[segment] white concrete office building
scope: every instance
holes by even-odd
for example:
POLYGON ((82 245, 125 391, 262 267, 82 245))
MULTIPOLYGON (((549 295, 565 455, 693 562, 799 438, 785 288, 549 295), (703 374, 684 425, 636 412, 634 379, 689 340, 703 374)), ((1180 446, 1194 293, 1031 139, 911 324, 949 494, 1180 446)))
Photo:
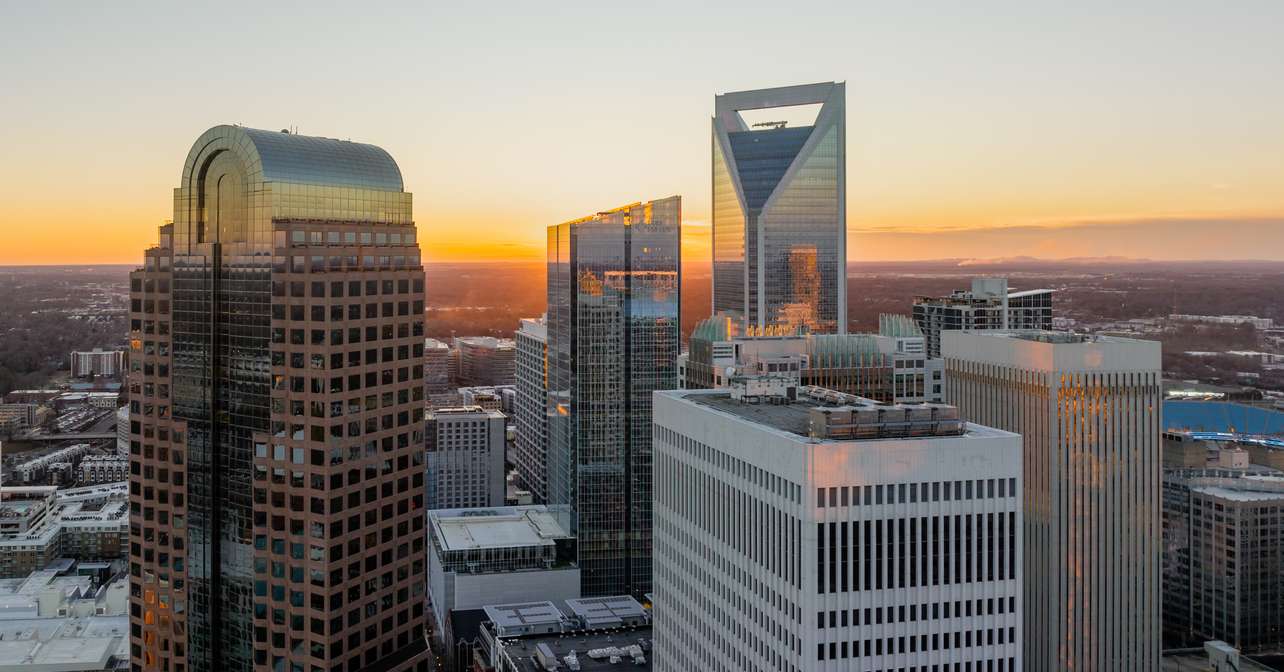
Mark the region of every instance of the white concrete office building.
POLYGON ((485 410, 477 406, 438 409, 425 416, 427 509, 447 509, 498 506, 503 505, 506 489, 504 466, 506 417, 498 410, 485 410))
POLYGON ((548 376, 548 342, 546 317, 522 319, 515 335, 516 349, 516 396, 514 414, 516 429, 514 456, 512 460, 522 486, 531 492, 538 502, 546 502, 548 497, 547 478, 548 427, 547 404, 548 376))
POLYGON ((745 397, 745 388, 656 392, 654 404, 654 662, 656 670, 769 671, 1012 671, 1021 669, 1021 449, 1018 435, 958 421, 956 409, 943 405, 888 405, 817 388, 789 388, 779 395, 745 397))
POLYGON ((1021 434, 1024 440, 1025 502, 1025 658, 1030 670, 1154 671, 1160 665, 1161 451, 1161 348, 1159 342, 1045 331, 942 332, 943 353, 946 363, 946 399, 971 420, 1021 434))

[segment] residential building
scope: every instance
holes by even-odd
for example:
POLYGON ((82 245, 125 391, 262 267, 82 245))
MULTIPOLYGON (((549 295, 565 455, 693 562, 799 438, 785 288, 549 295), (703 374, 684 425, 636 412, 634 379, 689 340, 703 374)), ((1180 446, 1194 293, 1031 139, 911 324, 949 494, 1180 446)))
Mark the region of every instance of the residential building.
POLYGON ((505 416, 500 412, 475 406, 435 409, 425 417, 427 509, 449 509, 502 506, 505 496, 505 416))
POLYGON ((109 455, 86 455, 79 461, 77 482, 82 485, 91 485, 127 481, 129 477, 129 455, 111 454, 109 455))
POLYGON ((454 356, 450 345, 440 340, 432 338, 424 338, 424 385, 426 394, 431 395, 446 392, 452 388, 451 361, 454 356))
POLYGON ((1023 435, 1025 487, 1025 657, 1028 669, 1150 671, 1158 669, 1160 647, 1160 549, 1161 391, 1160 346, 1158 342, 1044 331, 947 331, 942 334, 946 373, 946 399, 971 420, 1023 435))
POLYGON ((52 412, 46 407, 36 403, 6 403, 0 405, 0 430, 7 434, 11 435, 41 426, 47 421, 52 412))
POLYGON ((680 346, 680 197, 675 196, 605 211, 548 228, 548 336, 549 396, 548 503, 571 505, 585 596, 648 593, 651 579, 651 392, 676 387, 676 363, 680 346))
POLYGON ((912 322, 902 316, 883 316, 884 328, 880 334, 810 334, 800 327, 789 329, 775 328, 759 331, 736 316, 716 315, 697 324, 689 340, 689 352, 680 360, 679 387, 686 389, 725 388, 737 377, 784 376, 795 380, 797 384, 818 386, 887 402, 941 401, 943 394, 943 361, 925 357, 923 336, 912 322))
POLYGON ((120 559, 128 554, 129 524, 128 492, 124 483, 60 489, 55 486, 3 486, 0 493, 0 578, 20 577, 44 568, 62 557, 89 562, 120 559))
POLYGON ((846 333, 845 83, 828 82, 715 95, 715 112, 712 122, 712 253, 713 259, 712 312, 738 313, 756 328, 805 326, 814 333, 846 333), (791 127, 784 120, 749 124, 741 113, 806 105, 819 107, 816 118, 808 124, 791 127))
POLYGON ((397 163, 381 148, 357 142, 217 125, 194 142, 173 195, 174 222, 161 227, 159 239, 130 278, 130 365, 131 411, 131 666, 137 670, 236 671, 256 669, 407 670, 426 668, 423 411, 424 279, 410 202, 397 163))
POLYGON ((645 607, 630 595, 563 600, 564 608, 550 600, 485 606, 478 641, 472 653, 475 672, 526 672, 533 669, 597 672, 625 667, 642 672, 654 669, 650 654, 654 649, 650 615, 645 607))
POLYGON ((914 300, 913 317, 925 337, 928 356, 935 358, 941 357, 942 332, 952 330, 1051 330, 1053 317, 1052 296, 1055 290, 1041 289, 1010 291, 1007 278, 982 277, 973 279, 971 290, 956 290, 948 296, 940 297, 919 296, 914 300))
POLYGON ((453 640, 448 617, 451 611, 480 608, 499 602, 573 599, 580 597, 580 574, 575 562, 575 538, 570 532, 567 511, 538 506, 498 507, 439 510, 428 511, 429 554, 428 577, 435 626, 433 632, 443 644, 453 640))
POLYGON ((957 409, 941 404, 887 404, 820 388, 755 383, 752 379, 725 390, 669 391, 655 394, 655 590, 653 597, 656 669, 665 671, 836 670, 1022 670, 1022 664, 1022 558, 1021 441, 1016 434, 961 421, 957 409))
POLYGON ((548 344, 546 317, 522 319, 515 335, 516 351, 516 395, 514 409, 516 432, 514 449, 511 461, 516 469, 520 485, 530 491, 537 502, 548 501, 547 474, 548 426, 548 344))
POLYGON ((484 336, 455 337, 455 347, 458 352, 458 382, 460 386, 485 386, 508 385, 513 383, 515 372, 515 344, 513 340, 484 336))
POLYGON ((100 348, 95 348, 90 351, 73 351, 70 355, 70 363, 71 375, 76 378, 95 377, 116 377, 122 375, 124 368, 124 358, 125 352, 121 350, 104 350, 100 348))
POLYGON ((1280 569, 1284 564, 1284 471, 1248 465, 1245 450, 1224 450, 1216 466, 1165 469, 1163 477, 1163 630, 1170 647, 1192 646, 1207 640, 1220 640, 1245 652, 1278 651, 1284 644, 1284 583, 1280 579, 1280 569))

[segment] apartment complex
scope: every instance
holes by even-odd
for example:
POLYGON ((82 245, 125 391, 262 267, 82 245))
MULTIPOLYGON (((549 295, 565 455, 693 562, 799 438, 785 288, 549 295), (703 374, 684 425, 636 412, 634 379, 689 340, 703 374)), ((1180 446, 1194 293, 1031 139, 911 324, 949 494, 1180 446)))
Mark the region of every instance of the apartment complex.
POLYGON ((426 667, 423 635, 425 575, 423 408, 424 282, 411 207, 397 163, 381 148, 349 141, 218 125, 193 143, 174 194, 174 216, 130 279, 130 384, 131 388, 130 481, 131 666, 135 669, 192 672, 259 669, 408 670, 426 667))
POLYGON ((1160 645, 1160 570, 1161 402, 1160 343, 1058 332, 947 331, 942 334, 946 371, 946 399, 971 420, 1020 434, 1023 438, 1025 487, 1025 658, 1030 669, 1148 671, 1158 670, 1160 645))
POLYGON ((940 297, 919 296, 914 300, 913 318, 925 336, 928 355, 935 358, 941 356, 942 331, 955 330, 1048 330, 1052 328, 1052 289, 1039 289, 1010 292, 1007 278, 973 278, 971 290, 956 290, 948 296, 940 297))
POLYGON ((59 489, 55 486, 5 486, 0 491, 4 495, 0 504, 0 578, 23 576, 46 567, 61 557, 85 561, 116 560, 127 555, 130 530, 126 488, 121 484, 59 489))
POLYGON ((437 409, 426 416, 424 429, 427 473, 426 484, 427 508, 432 509, 450 509, 499 506, 505 502, 505 416, 497 410, 487 410, 477 406, 437 409))
POLYGON ((106 377, 113 377, 120 376, 124 369, 124 350, 104 350, 100 348, 95 348, 90 351, 73 351, 70 355, 70 367, 72 376, 78 378, 93 376, 106 377))
POLYGON ((1022 556, 1021 443, 1018 435, 961 421, 956 409, 942 404, 914 405, 885 404, 829 390, 783 386, 764 390, 741 384, 726 390, 670 391, 655 394, 655 524, 654 659, 656 670, 737 672, 753 670, 990 670, 1013 672, 1022 668, 1022 556))
POLYGON ((632 204, 548 228, 547 316, 549 391, 548 503, 571 505, 585 595, 642 595, 651 589, 651 393, 677 387, 676 363, 680 347, 680 198, 676 196, 649 202, 632 204))
POLYGON ((845 83, 828 82, 716 95, 712 127, 712 251, 713 257, 712 312, 738 313, 756 328, 804 326, 815 333, 844 333, 846 329, 845 96, 845 83), (749 124, 741 113, 798 106, 820 106, 814 121, 790 128, 785 120, 749 124))
POLYGON ((514 415, 516 430, 514 450, 511 461, 516 469, 520 484, 531 492, 537 502, 548 501, 547 471, 548 445, 548 340, 546 317, 522 319, 515 335, 516 349, 516 392, 514 415))

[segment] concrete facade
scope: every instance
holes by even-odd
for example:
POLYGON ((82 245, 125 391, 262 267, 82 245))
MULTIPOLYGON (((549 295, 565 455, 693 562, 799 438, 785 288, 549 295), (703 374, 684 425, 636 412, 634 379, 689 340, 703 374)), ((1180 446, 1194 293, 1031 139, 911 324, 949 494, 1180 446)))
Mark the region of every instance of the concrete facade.
POLYGON ((969 423, 946 435, 863 439, 816 438, 807 421, 813 409, 830 406, 800 390, 794 403, 740 404, 724 390, 656 392, 655 399, 655 526, 654 659, 656 670, 678 671, 961 669, 1021 670, 1021 461, 1019 436, 969 423))
POLYGON ((1161 430, 1160 343, 1120 338, 1085 336, 1061 332, 946 331, 941 334, 946 368, 946 402, 957 405, 967 419, 1023 435, 1025 488, 1025 657, 1030 670, 1152 671, 1158 669, 1160 645, 1160 514, 1161 430))

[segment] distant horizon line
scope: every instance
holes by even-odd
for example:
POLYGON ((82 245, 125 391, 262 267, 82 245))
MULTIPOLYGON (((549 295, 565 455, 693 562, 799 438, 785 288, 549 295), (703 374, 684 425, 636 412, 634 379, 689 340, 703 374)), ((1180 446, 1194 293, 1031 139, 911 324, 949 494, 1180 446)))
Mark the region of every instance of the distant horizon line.
MULTIPOLYGON (((1099 257, 1072 256, 1068 257, 1044 257, 1024 256, 979 258, 975 257, 945 257, 918 259, 880 260, 853 260, 847 262, 847 266, 882 264, 955 264, 962 268, 996 265, 1030 263, 1056 263, 1090 265, 1115 263, 1140 264, 1284 264, 1284 259, 1246 258, 1224 259, 1171 259, 1115 256, 1099 257)), ((519 258, 454 259, 426 260, 423 266, 442 265, 523 264, 545 264, 545 260, 533 257, 517 257, 519 258)), ((51 263, 0 264, 0 269, 122 267, 138 268, 141 264, 126 262, 94 262, 72 263, 49 262, 51 263)), ((684 259, 683 264, 712 264, 710 258, 684 259)))

